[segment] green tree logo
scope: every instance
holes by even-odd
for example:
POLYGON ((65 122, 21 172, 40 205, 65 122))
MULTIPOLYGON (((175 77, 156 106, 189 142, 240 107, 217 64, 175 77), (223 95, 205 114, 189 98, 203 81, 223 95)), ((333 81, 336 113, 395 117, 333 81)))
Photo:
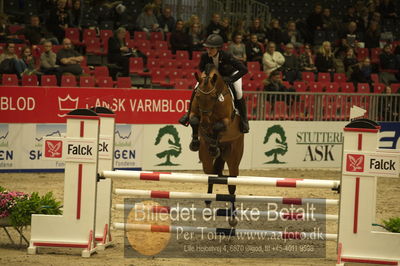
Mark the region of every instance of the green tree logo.
POLYGON ((286 142, 286 139, 285 132, 281 126, 279 125, 274 125, 268 129, 263 142, 267 146, 267 150, 264 154, 269 157, 273 155, 273 160, 268 162, 263 163, 266 164, 283 164, 287 162, 282 162, 278 160, 278 154, 283 155, 288 151, 288 146, 286 142))
POLYGON ((157 165, 158 166, 175 166, 180 164, 175 164, 171 162, 171 156, 178 157, 181 153, 181 147, 180 140, 178 132, 174 126, 173 125, 169 125, 162 128, 160 128, 158 134, 156 138, 155 145, 159 145, 164 146, 162 152, 156 154, 157 157, 161 159, 162 158, 166 157, 166 161, 162 163, 157 165))

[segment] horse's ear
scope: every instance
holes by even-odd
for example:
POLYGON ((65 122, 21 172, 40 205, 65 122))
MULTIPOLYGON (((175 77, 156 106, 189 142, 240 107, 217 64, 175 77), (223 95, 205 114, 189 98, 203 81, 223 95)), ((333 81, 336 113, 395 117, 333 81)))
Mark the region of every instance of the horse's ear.
POLYGON ((197 72, 195 72, 195 75, 194 75, 198 83, 199 82, 200 84, 200 78, 197 72))
POLYGON ((211 81, 212 81, 212 84, 215 84, 217 82, 217 78, 218 78, 217 74, 214 73, 214 74, 211 81))

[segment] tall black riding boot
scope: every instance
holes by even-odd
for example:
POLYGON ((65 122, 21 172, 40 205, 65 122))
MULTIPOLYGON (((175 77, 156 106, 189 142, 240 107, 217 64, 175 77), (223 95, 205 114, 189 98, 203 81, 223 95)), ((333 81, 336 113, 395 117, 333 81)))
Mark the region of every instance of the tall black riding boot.
POLYGON ((187 127, 189 124, 189 115, 191 111, 192 102, 194 98, 196 91, 196 89, 194 89, 192 93, 190 101, 189 106, 188 112, 181 117, 181 118, 177 121, 181 124, 187 127))
POLYGON ((243 98, 239 100, 235 100, 236 106, 239 112, 241 120, 240 123, 240 129, 242 133, 248 133, 249 131, 249 125, 247 115, 247 110, 245 100, 244 98, 243 98))

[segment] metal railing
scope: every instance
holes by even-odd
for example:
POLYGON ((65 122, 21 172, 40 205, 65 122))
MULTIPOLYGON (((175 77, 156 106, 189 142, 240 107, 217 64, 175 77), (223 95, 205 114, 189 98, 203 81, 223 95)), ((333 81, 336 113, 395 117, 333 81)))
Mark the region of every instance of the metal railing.
POLYGON ((189 19, 192 14, 198 15, 203 24, 207 25, 209 22, 213 13, 219 13, 221 16, 226 17, 231 21, 231 25, 235 24, 237 20, 241 19, 249 22, 255 18, 260 18, 264 23, 269 24, 271 17, 268 5, 259 2, 254 0, 164 0, 164 5, 170 7, 175 18, 183 19, 185 21, 189 19))
POLYGON ((388 95, 384 94, 338 93, 288 93, 266 92, 245 92, 245 96, 248 110, 249 119, 256 120, 286 120, 309 121, 344 121, 349 120, 350 112, 350 108, 355 105, 368 111, 366 115, 369 119, 377 121, 400 122, 400 94, 392 94, 388 95))

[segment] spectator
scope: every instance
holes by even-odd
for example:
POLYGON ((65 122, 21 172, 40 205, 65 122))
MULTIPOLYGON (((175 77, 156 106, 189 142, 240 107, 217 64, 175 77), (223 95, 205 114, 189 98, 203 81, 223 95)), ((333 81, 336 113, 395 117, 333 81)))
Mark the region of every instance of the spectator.
POLYGON ((301 79, 300 71, 300 64, 298 56, 294 54, 294 48, 293 44, 289 43, 285 46, 285 51, 283 55, 285 59, 285 61, 282 67, 282 69, 283 75, 285 80, 291 83, 292 83, 297 80, 301 79))
POLYGON ((190 51, 191 43, 190 37, 189 36, 183 29, 184 24, 182 20, 178 20, 176 23, 175 29, 172 33, 170 39, 171 49, 173 54, 175 54, 177 50, 183 50, 190 51))
POLYGON ((195 23, 191 25, 191 27, 188 32, 189 37, 191 41, 191 44, 190 44, 192 52, 193 51, 199 51, 203 50, 204 37, 201 32, 201 26, 199 23, 195 23))
POLYGON ((144 8, 142 13, 138 16, 136 23, 139 30, 142 31, 149 32, 153 32, 162 31, 158 23, 158 21, 156 17, 153 12, 154 8, 155 7, 151 4, 147 4, 144 8))
MULTIPOLYGON (((246 28, 245 21, 246 20, 238 19, 235 24, 235 26, 233 30, 233 36, 235 36, 239 34, 242 36, 244 41, 247 41, 249 38, 249 33, 246 28)), ((233 37, 232 40, 233 42, 233 37)))
POLYGON ((234 35, 232 43, 229 44, 228 51, 229 52, 232 54, 235 59, 239 60, 243 63, 245 63, 247 59, 246 53, 246 49, 245 45, 242 41, 243 38, 241 34, 237 33, 238 34, 234 35))
POLYGON ((223 39, 224 42, 227 42, 227 37, 223 27, 220 23, 221 19, 220 15, 218 13, 214 13, 212 16, 212 18, 209 25, 207 26, 206 31, 206 36, 208 36, 212 34, 216 34, 220 35, 223 39))
POLYGON ((72 8, 70 11, 71 22, 71 26, 74 27, 80 28, 81 24, 81 12, 82 14, 81 7, 81 0, 74 0, 72 4, 72 8))
POLYGON ((281 46, 282 45, 286 42, 285 41, 284 35, 281 29, 279 24, 279 20, 275 19, 272 19, 270 24, 270 28, 267 31, 267 36, 268 40, 273 42, 278 46, 276 50, 280 50, 281 46))
POLYGON ((158 18, 158 22, 160 26, 161 30, 162 28, 164 32, 172 32, 175 28, 175 23, 176 23, 175 19, 172 15, 172 13, 171 8, 167 7, 165 9, 164 7, 162 14, 158 18))
POLYGON ((368 83, 370 84, 370 88, 372 88, 372 80, 371 76, 372 72, 372 67, 370 61, 370 60, 367 56, 363 61, 353 66, 353 71, 351 75, 350 81, 354 83, 356 87, 357 83, 368 83))
POLYGON ((25 70, 26 66, 23 60, 19 59, 16 53, 15 52, 15 44, 13 43, 7 43, 5 47, 4 51, 0 56, 0 73, 5 74, 15 74, 20 78, 23 71, 25 70))
POLYGON ((47 29, 57 38, 59 42, 63 42, 62 41, 65 36, 65 30, 70 24, 70 18, 69 14, 66 9, 67 0, 58 0, 56 8, 51 11, 49 17, 46 21, 47 29))
POLYGON ((255 18, 252 23, 252 24, 249 28, 249 34, 256 34, 258 39, 258 42, 262 43, 264 45, 266 42, 266 31, 264 27, 262 27, 261 22, 259 18, 255 18))
POLYGON ((304 48, 304 52, 301 54, 299 58, 300 62, 300 70, 303 71, 313 72, 317 72, 317 69, 314 62, 314 57, 312 53, 311 47, 309 44, 305 44, 304 48))
POLYGON ((296 28, 296 23, 293 21, 289 21, 287 24, 287 29, 284 33, 285 44, 289 43, 293 44, 295 47, 299 47, 303 46, 303 42, 304 42, 303 38, 302 38, 300 33, 296 28))
POLYGON ((365 34, 365 47, 368 48, 376 48, 380 46, 380 33, 379 26, 376 22, 372 21, 371 21, 367 30, 365 34))
POLYGON ((256 34, 251 34, 250 39, 250 41, 246 43, 246 51, 247 61, 256 61, 260 63, 260 65, 262 64, 263 50, 263 45, 258 40, 258 38, 256 34))
POLYGON ((82 74, 82 69, 80 65, 80 64, 83 60, 83 56, 78 53, 72 46, 71 40, 67 38, 65 38, 62 43, 63 43, 63 47, 62 49, 58 51, 57 56, 56 64, 59 65, 59 81, 60 79, 60 75, 64 74, 65 73, 69 73, 74 75, 78 75, 82 74))
POLYGON ((319 51, 316 56, 315 64, 317 68, 318 72, 328 72, 332 74, 335 72, 334 59, 335 61, 334 55, 331 49, 331 45, 329 41, 325 41, 320 48, 319 51))
POLYGON ((3 14, 0 14, 0 42, 3 43, 11 42, 16 43, 23 43, 23 40, 18 39, 18 36, 16 35, 12 35, 10 32, 9 27, 9 23, 7 15, 3 14))
POLYGON ((223 35, 224 42, 227 42, 232 40, 232 32, 230 24, 230 22, 229 18, 225 17, 221 19, 221 25, 223 29, 224 34, 225 32, 225 38, 223 35))
POLYGON ((352 72, 353 72, 353 67, 355 67, 358 63, 358 61, 355 55, 354 50, 353 48, 348 48, 346 52, 346 54, 343 60, 344 67, 346 74, 348 78, 350 77, 352 72))
POLYGON ((396 8, 394 2, 391 0, 381 0, 377 10, 385 19, 396 19, 397 17, 396 8))
POLYGON ((378 12, 373 12, 371 16, 370 17, 369 23, 374 22, 376 22, 379 26, 381 22, 381 14, 378 12))
POLYGON ((330 31, 335 30, 335 24, 334 20, 331 16, 331 10, 328 8, 324 8, 322 14, 322 29, 326 31, 330 31))
POLYGON ((353 6, 349 6, 345 15, 342 20, 342 22, 348 24, 346 23, 355 22, 357 23, 359 20, 358 16, 357 16, 355 7, 353 6))
POLYGON ((276 51, 276 44, 273 42, 269 42, 267 46, 266 52, 264 53, 262 63, 263 61, 263 66, 264 72, 268 75, 273 71, 278 69, 281 68, 285 61, 284 57, 280 52, 276 51))
POLYGON ((40 57, 40 63, 41 69, 40 67, 41 72, 47 75, 50 75, 57 74, 58 69, 58 65, 56 63, 56 55, 52 50, 52 45, 51 41, 45 41, 43 45, 44 47, 44 53, 43 51, 40 57))
POLYGON ((204 38, 205 36, 204 27, 201 22, 198 16, 194 14, 190 16, 190 18, 185 24, 185 31, 188 33, 194 24, 198 24, 199 26, 199 34, 204 38))
POLYGON ((392 90, 390 86, 386 86, 385 93, 384 97, 380 97, 378 107, 378 111, 379 109, 381 117, 380 120, 383 121, 399 121, 399 106, 397 97, 393 97, 392 90))
POLYGON ((395 56, 392 52, 392 48, 390 44, 386 44, 383 49, 382 53, 380 55, 380 66, 381 70, 380 75, 381 82, 388 86, 392 83, 396 83, 399 82, 398 72, 399 70, 399 58, 395 56))
POLYGON ((57 38, 51 36, 48 32, 45 27, 40 25, 40 21, 38 16, 37 15, 33 15, 30 19, 30 25, 27 26, 22 30, 19 32, 24 35, 26 39, 30 42, 31 45, 35 45, 43 43, 46 39, 46 38, 50 40, 56 44, 58 44, 58 42, 57 38))
POLYGON ((27 47, 24 47, 21 53, 21 58, 23 61, 25 65, 24 71, 20 74, 23 75, 28 75, 39 74, 39 73, 36 69, 36 65, 34 57, 32 55, 32 51, 30 47, 26 46, 27 47))
POLYGON ((153 0, 151 4, 152 4, 153 8, 153 12, 154 14, 157 18, 161 16, 163 8, 162 7, 162 0, 153 0))
POLYGON ((313 37, 316 30, 321 30, 323 26, 322 13, 322 7, 320 4, 316 4, 314 8, 314 11, 308 16, 307 21, 307 25, 313 37))
POLYGON ((347 30, 345 31, 341 37, 341 43, 342 45, 340 49, 339 48, 339 53, 343 53, 344 52, 349 48, 354 48, 358 47, 358 43, 362 40, 360 35, 357 31, 357 26, 356 22, 350 22, 347 27, 347 30))
POLYGON ((114 31, 114 36, 108 39, 108 59, 109 63, 111 63, 115 64, 119 67, 120 67, 122 74, 122 76, 129 76, 129 58, 132 54, 130 48, 129 48, 125 45, 126 29, 121 27, 114 31))
MULTIPOLYGON (((286 88, 282 81, 282 73, 277 70, 273 70, 270 75, 264 82, 264 91, 269 92, 294 92, 296 91, 292 88, 286 88)), ((283 95, 269 94, 271 95, 267 95, 267 99, 270 103, 271 101, 272 108, 273 110, 273 106, 275 102, 276 101, 281 101, 286 100, 287 105, 290 101, 290 99, 287 95, 283 95)))

